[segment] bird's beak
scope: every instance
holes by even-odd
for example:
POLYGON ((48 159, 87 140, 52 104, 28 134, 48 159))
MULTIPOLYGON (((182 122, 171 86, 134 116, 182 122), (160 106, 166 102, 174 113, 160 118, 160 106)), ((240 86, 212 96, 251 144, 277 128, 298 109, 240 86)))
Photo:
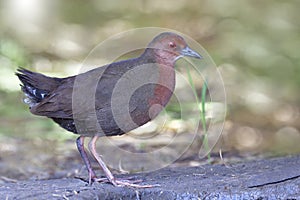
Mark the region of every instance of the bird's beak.
POLYGON ((181 50, 180 53, 181 55, 186 56, 193 57, 198 59, 202 59, 203 57, 199 54, 187 46, 181 50))

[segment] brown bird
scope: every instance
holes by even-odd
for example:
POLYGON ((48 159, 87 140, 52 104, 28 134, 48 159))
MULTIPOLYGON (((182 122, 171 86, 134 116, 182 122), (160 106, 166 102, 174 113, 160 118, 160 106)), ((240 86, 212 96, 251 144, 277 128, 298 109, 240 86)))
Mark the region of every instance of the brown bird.
POLYGON ((121 135, 146 123, 157 116, 169 101, 173 93, 175 85, 175 61, 184 56, 187 56, 202 59, 201 55, 191 49, 182 37, 174 33, 169 32, 165 32, 156 36, 148 45, 145 50, 139 57, 116 62, 100 67, 94 69, 81 74, 64 78, 60 78, 50 77, 21 68, 20 68, 16 74, 22 83, 21 88, 26 96, 24 102, 29 105, 31 113, 36 115, 45 116, 52 119, 63 128, 76 134, 80 135, 76 141, 78 150, 87 168, 89 176, 89 184, 95 181, 109 182, 115 186, 148 187, 152 187, 152 185, 139 185, 133 181, 116 179, 106 165, 100 156, 96 151, 96 142, 99 137, 121 135), (106 175, 106 179, 97 179, 96 175, 92 168, 84 146, 84 141, 85 137, 92 137, 89 143, 89 150, 101 167, 106 175))

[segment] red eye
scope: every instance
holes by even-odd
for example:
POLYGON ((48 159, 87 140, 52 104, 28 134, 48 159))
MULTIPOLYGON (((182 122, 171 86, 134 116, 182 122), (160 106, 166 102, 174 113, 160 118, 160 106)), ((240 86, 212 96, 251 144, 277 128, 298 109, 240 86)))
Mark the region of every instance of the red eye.
POLYGON ((174 42, 170 42, 169 45, 169 47, 174 48, 176 47, 176 44, 174 42))

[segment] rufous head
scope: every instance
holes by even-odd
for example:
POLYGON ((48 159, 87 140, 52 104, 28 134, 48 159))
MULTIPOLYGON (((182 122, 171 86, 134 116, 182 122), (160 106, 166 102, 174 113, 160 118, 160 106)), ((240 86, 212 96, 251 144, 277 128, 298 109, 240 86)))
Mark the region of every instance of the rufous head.
POLYGON ((170 61, 174 61, 174 62, 178 59, 184 56, 193 57, 199 59, 203 58, 202 57, 202 56, 188 46, 184 38, 177 34, 170 32, 165 32, 156 36, 148 45, 147 49, 151 49, 156 53, 154 54, 162 59, 170 59, 170 61))

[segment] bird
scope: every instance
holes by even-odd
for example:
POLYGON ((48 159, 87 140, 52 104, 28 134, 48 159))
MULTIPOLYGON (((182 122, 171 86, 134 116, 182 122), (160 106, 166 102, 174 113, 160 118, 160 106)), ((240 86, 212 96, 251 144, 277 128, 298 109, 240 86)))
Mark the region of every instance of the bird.
POLYGON ((170 32, 162 32, 153 38, 150 42, 144 49, 143 53, 137 57, 114 62, 76 75, 63 78, 51 77, 19 67, 15 74, 19 78, 22 92, 25 94, 24 103, 28 104, 31 113, 35 115, 47 117, 51 119, 63 128, 80 136, 76 140, 77 148, 86 167, 89 175, 88 183, 99 182, 108 182, 115 186, 125 186, 139 188, 153 187, 153 185, 147 185, 137 184, 138 181, 126 180, 116 178, 112 173, 96 150, 96 143, 99 137, 122 135, 150 121, 156 117, 168 103, 174 91, 175 85, 175 64, 177 60, 185 56, 200 59, 204 58, 199 53, 191 49, 183 37, 176 33, 170 32), (84 141, 86 137, 91 138, 88 145, 89 151, 105 173, 106 178, 98 178, 91 165, 85 146, 84 141))

